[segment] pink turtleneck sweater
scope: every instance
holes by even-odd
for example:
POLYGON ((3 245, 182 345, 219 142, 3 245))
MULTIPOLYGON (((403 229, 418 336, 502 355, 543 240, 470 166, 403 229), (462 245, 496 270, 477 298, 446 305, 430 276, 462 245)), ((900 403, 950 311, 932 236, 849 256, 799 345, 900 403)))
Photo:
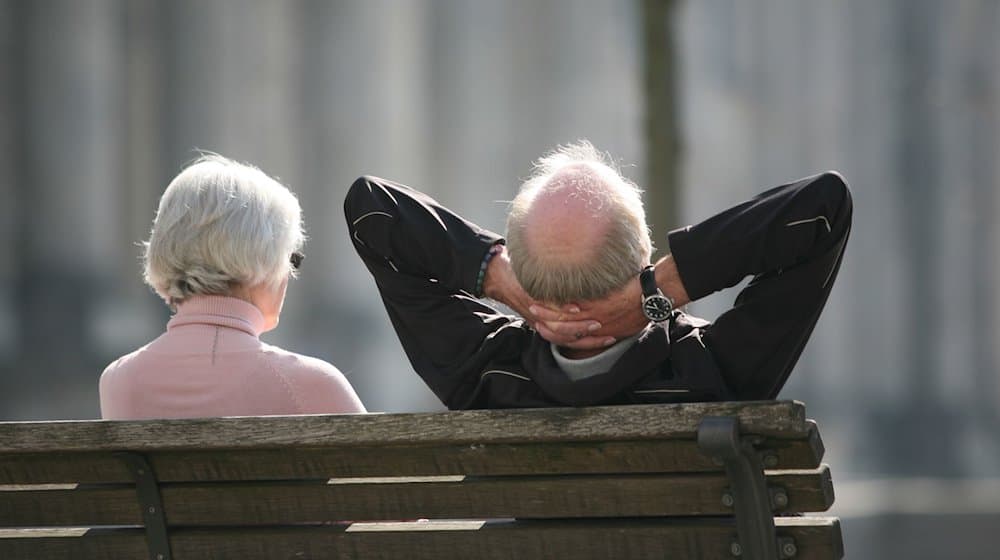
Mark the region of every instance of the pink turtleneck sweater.
POLYGON ((364 413, 365 408, 346 378, 336 367, 322 360, 289 352, 258 340, 264 325, 264 317, 254 305, 238 299, 220 296, 197 296, 179 305, 164 334, 145 346, 115 361, 105 369, 100 380, 101 416, 106 419, 129 419, 332 413, 364 413))

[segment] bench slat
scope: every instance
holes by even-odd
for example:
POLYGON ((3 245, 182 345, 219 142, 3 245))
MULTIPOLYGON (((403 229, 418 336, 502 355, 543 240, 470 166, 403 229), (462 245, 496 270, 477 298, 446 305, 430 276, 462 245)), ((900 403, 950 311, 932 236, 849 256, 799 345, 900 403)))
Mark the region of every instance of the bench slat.
MULTIPOLYGON (((721 469, 702 454, 693 440, 611 442, 502 444, 336 448, 295 447, 268 449, 153 452, 148 457, 159 480, 169 482, 227 480, 278 480, 376 476, 488 475, 522 475, 561 473, 613 473, 712 472, 721 469)), ((131 482, 132 478, 119 459, 106 452, 41 454, 37 453, 0 454, 0 484, 88 483, 131 482)), ((767 439, 762 446, 773 450, 778 460, 777 469, 811 469, 819 466, 825 449, 814 423, 809 422, 805 439, 767 439)))
MULTIPOLYGON (((498 518, 542 518, 728 515, 733 512, 720 501, 728 482, 723 473, 691 475, 638 475, 490 477, 412 482, 366 482, 362 479, 309 483, 302 482, 177 484, 160 489, 168 522, 175 526, 303 523, 351 520, 498 518)), ((0 527, 142 525, 135 489, 127 485, 65 489, 0 491, 0 527)), ((768 475, 768 485, 785 488, 789 499, 787 510, 799 512, 827 511, 833 501, 830 471, 825 465, 820 469, 768 475)))
POLYGON ((703 416, 736 416, 740 418, 742 432, 781 437, 805 437, 808 431, 803 403, 794 401, 765 401, 761 402, 738 402, 643 405, 608 407, 457 411, 441 413, 248 417, 139 421, 0 422, 0 452, 53 452, 102 450, 239 449, 270 448, 285 446, 313 446, 406 445, 552 442, 573 441, 601 441, 691 438, 703 416))
MULTIPOLYGON (((559 558, 594 559, 730 558, 728 545, 736 530, 731 520, 717 518, 643 519, 568 521, 519 521, 483 523, 421 523, 309 527, 304 526, 233 529, 189 529, 175 531, 170 538, 174 560, 246 560, 288 558, 391 560, 505 559, 522 560, 559 558)), ((146 558, 144 534, 134 529, 90 531, 82 535, 70 531, 64 537, 44 536, 20 538, 0 529, 0 558, 80 558, 109 559, 146 558)), ((839 521, 832 518, 809 518, 776 519, 779 537, 792 537, 797 547, 796 560, 836 560, 843 556, 839 521)))

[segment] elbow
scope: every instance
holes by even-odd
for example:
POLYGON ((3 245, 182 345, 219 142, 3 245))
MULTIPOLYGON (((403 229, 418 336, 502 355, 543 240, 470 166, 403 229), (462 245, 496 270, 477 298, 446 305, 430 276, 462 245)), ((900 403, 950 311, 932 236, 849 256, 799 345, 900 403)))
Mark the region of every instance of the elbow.
POLYGON ((816 183, 822 186, 823 189, 835 194, 842 194, 848 190, 848 184, 843 174, 835 170, 828 170, 819 174, 814 178, 816 183))
POLYGON ((357 178, 350 186, 344 202, 344 208, 345 216, 349 224, 355 220, 359 210, 364 205, 363 201, 371 195, 372 191, 372 183, 374 178, 368 175, 364 175, 357 178))
POLYGON ((821 173, 814 178, 813 184, 819 195, 819 199, 823 201, 824 206, 830 209, 829 213, 831 220, 846 231, 849 227, 852 220, 853 204, 851 192, 846 180, 840 172, 831 170, 821 173))
POLYGON ((849 210, 852 206, 852 199, 850 189, 846 180, 842 173, 834 170, 830 170, 819 174, 815 178, 815 183, 819 189, 821 189, 825 198, 835 207, 842 207, 846 206, 849 210))

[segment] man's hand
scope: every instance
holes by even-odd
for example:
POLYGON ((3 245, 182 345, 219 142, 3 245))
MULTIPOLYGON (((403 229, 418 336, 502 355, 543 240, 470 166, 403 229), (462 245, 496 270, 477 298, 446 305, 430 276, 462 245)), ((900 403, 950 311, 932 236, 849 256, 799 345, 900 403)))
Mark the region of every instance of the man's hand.
POLYGON ((534 327, 543 338, 557 346, 571 348, 577 350, 589 350, 602 349, 612 345, 618 340, 614 337, 603 334, 594 334, 602 328, 602 324, 597 321, 583 317, 581 310, 575 305, 567 305, 560 308, 547 307, 538 302, 533 302, 529 309, 529 313, 535 318, 534 327))
MULTIPOLYGON (((587 349, 600 348, 610 336, 612 341, 634 335, 643 329, 649 321, 641 311, 642 292, 637 274, 625 287, 601 299, 554 307, 550 306, 536 305, 529 310, 538 320, 536 328, 543 337, 551 342, 574 349, 587 349), (603 326, 593 331, 589 336, 577 337, 579 323, 594 320, 603 326)), ((657 286, 668 296, 672 298, 676 307, 689 303, 690 299, 681 281, 674 260, 668 255, 656 263, 657 286)))
MULTIPOLYGON (((524 291, 513 272, 506 247, 489 261, 483 285, 484 295, 506 305, 526 319, 531 326, 536 329, 543 338, 559 346, 570 346, 577 349, 592 349, 605 347, 615 343, 615 338, 608 336, 590 336, 602 327, 600 322, 582 317, 577 319, 570 311, 562 312, 549 310, 534 300, 524 291), (546 312, 546 317, 551 317, 558 327, 558 332, 549 329, 540 322, 535 311, 546 312)), ((580 313, 573 305, 574 312, 580 313)))
POLYGON ((599 348, 609 345, 615 341, 634 335, 646 326, 648 321, 641 311, 641 293, 637 279, 630 282, 626 287, 603 298, 555 307, 551 306, 535 305, 530 309, 538 320, 536 328, 542 337, 554 343, 556 339, 563 341, 560 345, 579 350, 599 348), (595 320, 603 326, 593 332, 578 338, 579 331, 576 325, 586 320, 595 320))

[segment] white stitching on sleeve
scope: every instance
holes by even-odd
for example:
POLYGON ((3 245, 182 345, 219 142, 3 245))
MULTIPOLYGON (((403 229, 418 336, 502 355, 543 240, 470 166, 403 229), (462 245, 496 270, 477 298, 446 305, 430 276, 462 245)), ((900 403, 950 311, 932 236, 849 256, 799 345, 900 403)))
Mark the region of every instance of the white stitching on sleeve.
POLYGON ((364 219, 375 215, 379 215, 384 216, 390 218, 394 218, 394 216, 388 213, 379 211, 373 211, 365 214, 359 217, 352 222, 352 225, 356 226, 360 221, 364 219))
POLYGON ((515 373, 502 370, 488 370, 481 375, 481 379, 486 377, 489 374, 500 374, 505 375, 526 381, 531 381, 531 379, 529 378, 515 373))
POLYGON ((813 218, 800 220, 787 223, 786 226, 787 227, 809 223, 822 220, 823 221, 828 232, 832 232, 831 226, 828 220, 825 216, 821 215, 813 218))

